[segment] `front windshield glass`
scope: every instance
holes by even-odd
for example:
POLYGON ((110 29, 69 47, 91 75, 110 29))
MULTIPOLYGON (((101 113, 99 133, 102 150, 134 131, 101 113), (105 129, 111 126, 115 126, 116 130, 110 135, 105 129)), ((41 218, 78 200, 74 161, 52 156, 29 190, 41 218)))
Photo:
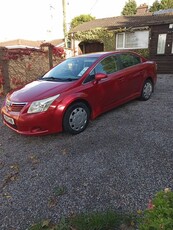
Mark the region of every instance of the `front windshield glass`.
POLYGON ((70 58, 64 61, 55 67, 45 74, 42 78, 43 80, 58 81, 71 81, 79 79, 94 62, 97 58, 93 57, 78 57, 76 58, 70 58))

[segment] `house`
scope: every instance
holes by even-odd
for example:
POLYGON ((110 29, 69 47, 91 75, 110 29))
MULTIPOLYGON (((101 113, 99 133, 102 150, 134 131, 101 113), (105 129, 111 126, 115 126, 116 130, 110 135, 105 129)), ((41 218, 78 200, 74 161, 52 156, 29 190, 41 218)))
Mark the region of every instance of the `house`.
MULTIPOLYGON (((5 47, 10 49, 23 48, 21 49, 26 48, 34 48, 39 49, 42 44, 47 43, 47 42, 46 41, 42 40, 38 41, 34 41, 21 39, 15 39, 17 40, 12 40, 8 41, 0 42, 0 47, 5 47)), ((56 39, 48 42, 50 44, 51 44, 56 47, 63 47, 64 49, 64 39, 56 39)))
POLYGON ((5 47, 10 49, 23 48, 34 48, 38 49, 39 48, 41 43, 43 42, 41 41, 33 41, 21 39, 14 39, 16 40, 12 40, 1 42, 0 43, 0 47, 5 47))
POLYGON ((168 11, 164 11, 154 14, 147 12, 146 5, 142 4, 140 12, 139 10, 136 15, 132 16, 122 16, 107 18, 100 19, 96 19, 92 21, 84 23, 70 30, 70 33, 72 41, 72 45, 73 49, 77 49, 78 46, 82 53, 96 52, 100 51, 117 50, 132 50, 136 51, 149 58, 157 62, 158 68, 158 73, 173 73, 173 9, 168 11))

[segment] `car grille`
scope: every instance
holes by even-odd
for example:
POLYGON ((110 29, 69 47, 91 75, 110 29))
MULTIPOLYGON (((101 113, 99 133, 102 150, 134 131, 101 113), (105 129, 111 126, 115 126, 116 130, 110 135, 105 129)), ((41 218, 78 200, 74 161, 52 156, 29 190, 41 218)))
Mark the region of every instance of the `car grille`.
POLYGON ((22 109, 27 103, 20 103, 12 102, 8 100, 6 102, 6 107, 8 111, 16 112, 20 112, 22 109))

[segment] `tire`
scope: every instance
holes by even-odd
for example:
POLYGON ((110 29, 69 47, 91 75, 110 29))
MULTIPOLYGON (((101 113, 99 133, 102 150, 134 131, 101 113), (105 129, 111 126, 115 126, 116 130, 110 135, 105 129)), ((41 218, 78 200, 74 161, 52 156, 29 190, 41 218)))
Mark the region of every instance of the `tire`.
POLYGON ((148 80, 145 81, 143 86, 140 98, 141 100, 145 101, 149 99, 150 99, 151 96, 153 91, 153 85, 152 81, 148 79, 148 80))
POLYGON ((87 126, 89 122, 90 112, 89 108, 83 103, 82 102, 78 102, 73 104, 68 107, 65 113, 63 121, 63 125, 64 131, 69 133, 72 134, 78 134, 86 129, 87 126))

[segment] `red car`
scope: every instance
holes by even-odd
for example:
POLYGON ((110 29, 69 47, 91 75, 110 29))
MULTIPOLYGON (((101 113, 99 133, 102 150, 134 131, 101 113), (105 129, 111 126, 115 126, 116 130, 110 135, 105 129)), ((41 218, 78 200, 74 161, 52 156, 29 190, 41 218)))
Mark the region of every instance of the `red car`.
POLYGON ((57 132, 66 131, 72 134, 77 134, 83 131, 87 126, 90 119, 94 119, 101 114, 120 105, 136 98, 140 98, 143 100, 148 100, 153 92, 157 77, 156 70, 156 63, 148 60, 134 52, 114 52, 107 52, 87 54, 67 59, 49 71, 39 79, 26 85, 22 88, 8 94, 1 110, 3 121, 8 127, 21 134, 30 135, 35 135, 48 134, 57 132))

